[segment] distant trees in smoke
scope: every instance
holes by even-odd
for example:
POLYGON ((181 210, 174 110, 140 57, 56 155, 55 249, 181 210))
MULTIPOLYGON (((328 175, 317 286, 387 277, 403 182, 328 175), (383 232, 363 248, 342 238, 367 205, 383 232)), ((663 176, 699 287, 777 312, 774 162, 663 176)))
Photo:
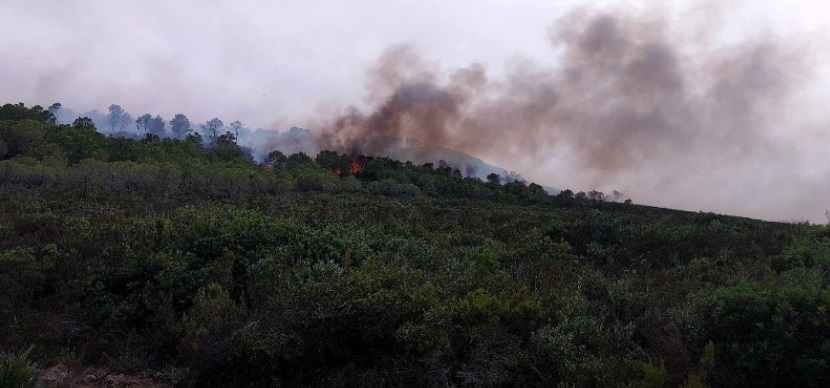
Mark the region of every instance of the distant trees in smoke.
POLYGON ((490 173, 486 178, 488 183, 492 185, 500 185, 501 183, 501 176, 495 173, 490 173))
MULTIPOLYGON (((284 131, 248 128, 241 120, 234 120, 227 124, 218 116, 199 124, 183 113, 176 113, 170 121, 165 121, 162 116, 147 113, 134 117, 121 104, 111 104, 105 113, 95 110, 79 113, 57 103, 48 109, 59 124, 72 124, 77 118, 87 117, 101 133, 115 136, 133 138, 143 138, 149 135, 165 138, 183 139, 193 136, 200 137, 205 144, 214 144, 220 140, 225 141, 231 140, 249 151, 256 160, 263 160, 270 151, 277 149, 287 153, 304 152, 308 154, 315 154, 321 150, 317 140, 309 130, 296 126, 284 131)), ((487 165, 480 160, 461 153, 438 150, 412 149, 410 153, 402 152, 407 150, 390 150, 390 154, 418 163, 437 162, 441 159, 447 159, 446 164, 460 169, 464 176, 484 178, 487 173, 494 172, 504 176, 503 181, 524 180, 517 174, 512 174, 502 169, 487 165)))
POLYGON ((54 102, 48 109, 41 108, 44 114, 50 115, 57 124, 71 125, 76 123, 91 127, 104 134, 111 136, 138 139, 163 139, 168 138, 196 140, 208 147, 224 147, 229 143, 239 147, 254 160, 262 160, 269 150, 274 150, 273 143, 292 144, 286 149, 293 151, 308 151, 313 150, 310 132, 304 129, 294 128, 285 132, 248 128, 241 120, 234 120, 228 126, 221 118, 215 117, 201 124, 196 123, 183 113, 177 113, 168 121, 161 115, 148 112, 134 117, 120 104, 110 104, 104 112, 97 110, 80 113, 54 102))
POLYGON ((56 102, 51 105, 48 109, 48 110, 53 116, 56 120, 58 117, 58 112, 60 112, 62 107, 62 103, 56 102))
POLYGON ((206 133, 210 139, 216 139, 219 133, 224 127, 223 121, 217 118, 214 118, 201 125, 201 127, 206 133))
POLYGON ((145 133, 148 131, 149 123, 152 117, 148 114, 145 114, 140 116, 135 120, 136 128, 136 132, 141 133, 145 133))
MULTIPOLYGON (((321 151, 312 134, 306 129, 295 127, 283 132, 247 128, 240 120, 235 120, 226 126, 224 121, 216 117, 195 126, 188 116, 182 113, 176 113, 168 122, 159 114, 145 113, 135 118, 119 104, 109 104, 106 114, 95 110, 79 114, 65 107, 60 103, 54 103, 45 110, 41 108, 42 112, 51 116, 59 125, 72 123, 80 127, 93 127, 106 134, 119 137, 157 139, 170 138, 195 140, 208 146, 218 148, 228 148, 229 152, 237 145, 256 160, 260 161, 266 158, 268 153, 274 150, 278 150, 288 153, 308 153, 313 154, 321 151)), ((480 160, 464 155, 449 154, 447 160, 438 159, 438 154, 429 154, 421 163, 432 166, 432 161, 437 162, 437 170, 446 170, 449 175, 483 180, 491 186, 529 187, 527 180, 518 173, 487 165, 480 160)), ((575 193, 569 190, 562 191, 533 184, 533 190, 541 190, 565 199, 605 202, 630 202, 621 191, 615 190, 609 194, 596 190, 575 193)), ((0 144, 0 152, 7 152, 8 144, 0 144)), ((406 155, 400 155, 402 159, 410 160, 406 155)))
POLYGON ((167 137, 166 130, 166 122, 161 116, 157 115, 154 117, 148 113, 146 113, 135 120, 136 129, 139 134, 150 135, 161 137, 167 137))
POLYGON ((122 131, 133 121, 131 115, 123 109, 120 105, 113 104, 109 106, 108 111, 107 120, 109 124, 109 128, 111 132, 122 131))
POLYGON ((558 199, 564 202, 574 201, 579 202, 587 201, 602 202, 621 202, 626 204, 630 204, 632 203, 631 199, 622 200, 625 196, 621 191, 615 190, 609 195, 597 190, 591 190, 587 192, 581 191, 575 193, 569 189, 564 189, 557 196, 558 199))
POLYGON ((294 127, 286 131, 281 131, 249 128, 241 120, 234 120, 227 124, 218 116, 199 124, 183 113, 176 113, 168 122, 162 115, 149 113, 133 116, 121 104, 110 104, 105 111, 93 110, 79 113, 56 102, 43 112, 53 115, 56 123, 70 125, 79 119, 84 118, 101 133, 112 136, 139 139, 148 137, 186 139, 198 139, 207 146, 214 146, 220 142, 237 144, 256 160, 262 160, 269 151, 278 148, 287 152, 304 152, 315 153, 319 151, 310 132, 306 129, 294 127))
POLYGON ((186 115, 179 113, 174 116, 169 123, 171 131, 175 137, 181 139, 186 137, 188 133, 192 130, 190 121, 186 115))
MULTIPOLYGON (((88 118, 98 130, 103 133, 127 137, 143 137, 149 135, 157 136, 161 138, 169 137, 183 139, 196 132, 193 124, 188 116, 182 113, 176 113, 171 120, 167 121, 163 116, 157 114, 145 113, 134 118, 124 107, 118 104, 110 104, 105 113, 95 110, 79 113, 65 107, 60 103, 54 103, 47 110, 55 119, 57 124, 70 124, 81 118, 88 118)), ((214 142, 224 135, 225 125, 221 119, 214 118, 198 126, 209 142, 214 142)), ((228 129, 233 136, 231 137, 236 140, 247 135, 251 130, 245 127, 241 121, 235 120, 230 125, 228 129)), ((228 135, 222 139, 229 139, 228 135)))
POLYGON ((232 130, 234 135, 238 138, 240 130, 243 126, 243 124, 238 120, 234 121, 230 124, 231 131, 232 130))

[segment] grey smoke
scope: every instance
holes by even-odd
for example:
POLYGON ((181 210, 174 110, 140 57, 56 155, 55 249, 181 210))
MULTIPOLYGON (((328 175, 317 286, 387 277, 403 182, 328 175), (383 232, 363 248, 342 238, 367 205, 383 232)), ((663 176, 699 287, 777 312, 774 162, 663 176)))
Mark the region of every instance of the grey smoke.
POLYGON ((517 172, 538 183, 583 190, 620 188, 639 202, 776 219, 823 221, 830 194, 827 102, 829 73, 826 60, 828 7, 821 1, 790 3, 684 1, 639 3, 624 1, 624 8, 607 7, 607 1, 592 9, 573 11, 574 1, 567 1, 339 2, 311 0, 300 2, 221 1, 57 2, 7 0, 0 3, 0 58, 0 100, 45 105, 58 101, 82 114, 118 102, 135 117, 147 112, 167 118, 184 111, 195 127, 216 116, 229 123, 239 119, 251 128, 282 129, 299 126, 313 129, 299 138, 266 132, 239 132, 248 144, 315 149, 321 145, 381 152, 399 140, 417 156, 432 148, 458 150, 517 172), (790 31, 770 28, 773 15, 790 31), (365 129, 380 126, 382 136, 366 136, 365 129), (347 101, 356 109, 339 109, 347 101))
POLYGON ((416 139, 429 147, 445 147, 501 161, 517 162, 534 176, 546 175, 533 166, 559 153, 570 158, 551 167, 566 170, 565 179, 582 187, 610 190, 621 185, 643 202, 788 219, 817 219, 830 204, 830 176, 826 167, 817 181, 794 183, 795 170, 807 167, 798 143, 820 141, 808 137, 780 138, 781 129, 798 133, 798 115, 811 108, 797 105, 800 91, 810 87, 812 67, 804 59, 803 47, 771 36, 758 36, 731 44, 686 41, 661 14, 636 15, 625 12, 577 10, 558 20, 549 32, 551 47, 559 56, 557 63, 548 67, 530 62, 517 64, 505 77, 493 79, 479 63, 443 74, 422 64, 429 63, 407 45, 388 49, 371 71, 368 94, 376 105, 366 113, 353 108, 323 124, 319 139, 324 148, 374 154, 389 154, 401 141, 416 139), (818 188, 822 195, 805 192, 818 188))

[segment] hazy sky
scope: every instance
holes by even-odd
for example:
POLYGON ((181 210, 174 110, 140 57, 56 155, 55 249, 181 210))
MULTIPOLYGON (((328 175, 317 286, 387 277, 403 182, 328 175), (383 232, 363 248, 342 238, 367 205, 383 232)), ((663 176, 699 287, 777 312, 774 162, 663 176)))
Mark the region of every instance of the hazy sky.
POLYGON ((238 1, 0 0, 0 101, 44 105, 57 101, 77 111, 101 109, 116 102, 134 114, 150 112, 169 116, 182 111, 198 122, 216 116, 228 121, 239 119, 254 127, 283 128, 348 105, 365 105, 367 72, 388 47, 403 43, 411 44, 434 68, 450 70, 481 62, 493 78, 517 62, 528 60, 541 66, 556 67, 558 58, 547 37, 556 20, 577 7, 627 9, 659 9, 671 24, 684 25, 684 33, 717 34, 708 38, 725 44, 754 36, 771 37, 793 49, 807 65, 805 88, 789 96, 802 105, 769 136, 779 136, 799 157, 759 158, 740 168, 694 174, 682 184, 665 185, 666 177, 634 169, 600 181, 589 173, 578 175, 562 157, 516 160, 493 155, 477 155, 545 184, 568 187, 627 190, 637 201, 697 210, 713 210, 774 219, 823 221, 825 208, 830 208, 830 177, 828 173, 830 141, 828 111, 817 107, 830 96, 830 72, 822 52, 830 35, 830 5, 825 1, 597 1, 508 0, 238 1))

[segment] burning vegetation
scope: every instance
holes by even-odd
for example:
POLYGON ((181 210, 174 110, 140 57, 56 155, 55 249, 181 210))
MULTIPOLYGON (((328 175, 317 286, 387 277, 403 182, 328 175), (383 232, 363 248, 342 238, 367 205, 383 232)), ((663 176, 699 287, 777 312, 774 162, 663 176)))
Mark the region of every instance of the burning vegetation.
MULTIPOLYGON (((349 164, 349 168, 346 173, 351 176, 355 176, 362 170, 362 166, 359 162, 355 160, 351 160, 349 164)), ((339 177, 344 177, 343 170, 339 167, 333 167, 332 172, 335 175, 339 177)))
POLYGON ((544 160, 544 154, 570 149, 589 173, 612 174, 655 166, 689 153, 703 161, 724 158, 734 161, 751 156, 748 152, 721 152, 728 149, 769 146, 766 127, 781 113, 770 103, 787 99, 797 82, 792 73, 802 71, 792 53, 770 41, 747 42, 725 50, 703 46, 694 48, 658 15, 651 15, 650 23, 626 13, 575 12, 559 20, 550 31, 550 44, 562 57, 554 70, 527 63, 516 65, 505 79, 492 79, 483 65, 475 64, 451 72, 448 76, 427 65, 409 45, 389 48, 369 74, 369 99, 376 104, 368 114, 353 108, 323 124, 317 139, 320 148, 354 154, 383 155, 412 140, 426 147, 445 147, 476 155, 501 156, 497 159, 544 160), (689 61, 691 54, 701 60, 689 61))
MULTIPOLYGON (((673 24, 657 10, 640 11, 575 11, 557 21, 549 31, 549 40, 558 62, 549 65, 523 61, 514 61, 505 74, 493 75, 480 63, 449 71, 428 64, 413 47, 402 45, 388 49, 368 74, 368 111, 351 108, 334 117, 315 120, 317 147, 345 153, 401 158, 400 150, 415 142, 423 150, 446 148, 478 156, 518 170, 537 179, 583 187, 628 188, 637 196, 655 202, 672 201, 684 206, 697 206, 702 199, 691 187, 719 186, 727 177, 731 181, 729 197, 714 199, 711 206, 726 209, 746 209, 745 198, 757 192, 783 189, 772 182, 790 179, 789 170, 768 169, 769 180, 752 179, 758 163, 777 159, 784 165, 796 164, 799 153, 774 133, 794 122, 789 110, 811 71, 798 47, 770 36, 756 37, 728 45, 711 37, 702 39, 686 30, 704 23, 711 32, 720 26, 688 16, 683 25, 673 24), (738 193, 745 186, 750 193, 738 193)), ((810 199, 811 204, 792 212, 819 214, 825 207, 810 199)), ((768 208, 781 208, 781 201, 774 201, 768 208)), ((806 202, 794 199, 791 206, 800 206, 806 202)))

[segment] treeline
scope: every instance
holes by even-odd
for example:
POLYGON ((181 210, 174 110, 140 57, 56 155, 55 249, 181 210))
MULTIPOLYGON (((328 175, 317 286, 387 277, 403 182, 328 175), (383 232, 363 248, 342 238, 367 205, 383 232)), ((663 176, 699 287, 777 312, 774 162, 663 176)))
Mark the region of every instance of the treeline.
POLYGON ((55 365, 104 366, 120 373, 145 372, 176 386, 473 386, 826 387, 830 380, 830 231, 826 227, 771 223, 719 215, 668 210, 606 201, 598 193, 548 195, 540 186, 493 176, 484 181, 464 176, 455 168, 325 152, 316 155, 272 153, 258 165, 230 138, 208 144, 195 136, 177 139, 152 136, 137 139, 102 136, 87 119, 59 126, 47 110, 13 105, 0 108, 0 329, 0 377, 20 360, 8 354, 32 348, 26 355, 41 369, 55 365))
MULTIPOLYGON (((122 137, 142 137, 149 134, 162 138, 169 137, 184 139, 190 134, 199 133, 208 138, 214 139, 226 133, 232 134, 238 139, 240 130, 249 131, 242 122, 236 120, 227 125, 217 117, 200 124, 192 123, 188 116, 182 113, 178 113, 169 121, 160 116, 147 113, 134 117, 119 104, 111 104, 104 113, 95 110, 79 114, 65 107, 60 103, 54 103, 47 109, 37 106, 32 109, 50 112, 54 118, 53 122, 60 124, 68 124, 82 118, 88 118, 102 133, 113 134, 122 137)), ((5 106, 16 109, 26 109, 22 103, 15 105, 8 104, 5 106)))
POLYGON ((464 177, 460 170, 440 161, 436 168, 432 163, 417 165, 390 159, 346 155, 324 150, 313 158, 301 152, 287 156, 278 150, 269 154, 262 165, 257 165, 248 151, 238 145, 234 134, 228 132, 206 142, 198 133, 190 133, 182 139, 163 138, 149 132, 141 139, 102 135, 88 118, 78 118, 70 125, 55 125, 54 115, 38 106, 28 109, 21 105, 5 105, 0 113, 0 159, 14 159, 0 168, 0 181, 32 187, 37 186, 59 193, 70 191, 103 197, 126 191, 134 194, 161 195, 165 197, 180 195, 186 199, 193 195, 213 199, 244 194, 272 194, 281 190, 344 192, 361 191, 396 196, 413 196, 420 193, 456 198, 557 203, 569 206, 607 200, 602 192, 575 193, 567 189, 555 196, 549 195, 540 185, 490 174, 486 183, 475 177, 464 177))

